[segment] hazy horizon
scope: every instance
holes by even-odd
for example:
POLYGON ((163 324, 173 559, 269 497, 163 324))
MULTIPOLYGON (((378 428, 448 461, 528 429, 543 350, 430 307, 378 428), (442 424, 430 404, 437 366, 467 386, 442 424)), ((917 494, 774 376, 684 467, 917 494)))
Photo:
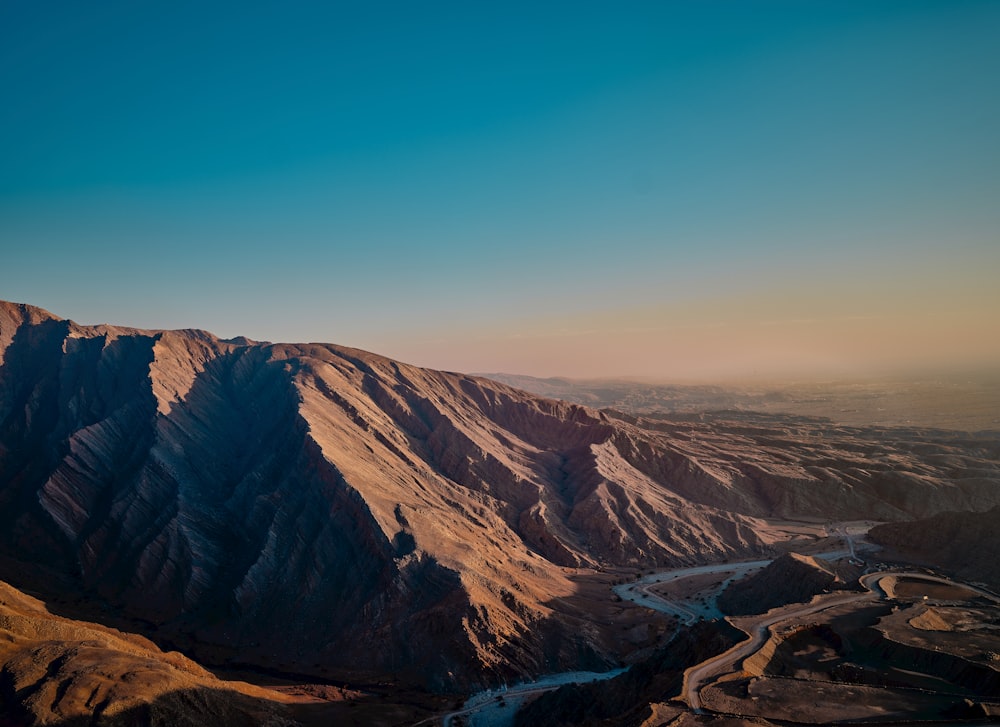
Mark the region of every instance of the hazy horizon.
POLYGON ((107 323, 145 328, 203 328, 223 337, 344 344, 436 369, 582 378, 635 377, 660 381, 868 377, 922 371, 1000 368, 1000 93, 1000 4, 966 2, 814 2, 574 4, 303 6, 163 3, 0 7, 0 298, 39 306, 84 324, 107 323))

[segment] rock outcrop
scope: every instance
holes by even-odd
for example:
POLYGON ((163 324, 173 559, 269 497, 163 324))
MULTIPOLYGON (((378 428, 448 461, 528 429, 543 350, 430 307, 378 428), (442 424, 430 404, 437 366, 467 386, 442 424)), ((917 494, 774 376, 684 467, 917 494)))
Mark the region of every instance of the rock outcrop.
POLYGON ((564 628, 559 603, 574 592, 566 567, 654 567, 766 552, 772 539, 760 515, 910 518, 948 508, 984 508, 1000 503, 995 442, 916 432, 903 446, 845 429, 638 420, 538 397, 486 379, 421 369, 358 350, 323 344, 263 344, 241 339, 223 340, 202 331, 147 331, 111 326, 81 326, 28 305, 0 304, 0 553, 71 579, 77 592, 146 624, 179 647, 296 672, 414 682, 436 688, 463 687, 614 660, 578 629, 564 628))

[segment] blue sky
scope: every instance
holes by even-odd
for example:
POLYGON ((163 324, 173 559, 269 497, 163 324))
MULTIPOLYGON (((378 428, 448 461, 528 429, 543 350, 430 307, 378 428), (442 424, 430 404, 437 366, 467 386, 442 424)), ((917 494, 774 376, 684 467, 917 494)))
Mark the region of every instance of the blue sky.
POLYGON ((437 368, 550 374, 680 377, 857 374, 910 366, 1000 361, 1000 2, 717 2, 643 3, 3 3, 0 15, 0 298, 39 305, 83 323, 109 322, 154 328, 200 326, 224 336, 340 342, 437 368))

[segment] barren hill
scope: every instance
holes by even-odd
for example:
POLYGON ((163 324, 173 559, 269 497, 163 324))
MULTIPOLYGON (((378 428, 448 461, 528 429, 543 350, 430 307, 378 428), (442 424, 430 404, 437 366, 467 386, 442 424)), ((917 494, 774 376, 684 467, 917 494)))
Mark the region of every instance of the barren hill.
POLYGON ((146 331, 110 326, 81 326, 26 305, 0 305, 0 552, 72 578, 79 593, 147 623, 183 648, 216 648, 243 661, 302 672, 407 680, 442 688, 612 661, 587 631, 564 619, 563 599, 575 593, 566 568, 688 564, 766 551, 772 539, 763 516, 902 519, 949 509, 984 509, 1000 503, 996 440, 914 430, 904 442, 871 432, 796 422, 645 421, 538 397, 486 379, 421 369, 365 352, 332 345, 267 344, 221 339, 201 331, 146 331))
POLYGON ((888 523, 873 528, 869 535, 872 540, 890 549, 896 554, 912 560, 942 568, 964 579, 985 582, 995 590, 1000 589, 1000 506, 986 512, 945 512, 913 522, 888 523))
POLYGON ((815 595, 829 588, 842 587, 843 583, 830 564, 818 558, 792 553, 788 553, 774 560, 762 570, 730 584, 720 595, 718 600, 719 608, 728 615, 741 615, 765 613, 772 608, 790 603, 807 602, 815 595))
POLYGON ((243 682, 223 682, 177 652, 165 653, 145 639, 95 624, 54 616, 37 600, 0 581, 0 724, 84 724, 111 727, 141 724, 199 725, 214 724, 281 727, 294 724, 280 704, 284 696, 243 682))

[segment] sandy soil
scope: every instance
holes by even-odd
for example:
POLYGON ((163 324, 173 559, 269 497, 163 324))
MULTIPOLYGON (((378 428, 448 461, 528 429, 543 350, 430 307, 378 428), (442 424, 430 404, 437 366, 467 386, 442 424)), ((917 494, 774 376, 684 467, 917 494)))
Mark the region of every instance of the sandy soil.
POLYGON ((929 606, 919 603, 909 608, 901 609, 881 620, 877 626, 890 640, 924 650, 954 654, 970 661, 986 665, 1000 673, 1000 607, 969 608, 958 606, 929 606), (928 629, 926 625, 942 625, 946 628, 928 629))
POLYGON ((669 600, 688 600, 697 598, 699 594, 709 591, 714 592, 720 584, 732 575, 735 571, 722 571, 724 572, 696 575, 652 586, 649 590, 669 600))
POLYGON ((946 712, 955 702, 954 698, 906 690, 890 689, 860 685, 773 678, 755 678, 748 681, 723 682, 703 690, 703 703, 711 709, 724 712, 814 724, 830 724, 838 721, 920 717, 930 719, 946 717, 946 712))
POLYGON ((760 648, 742 662, 742 670, 717 679, 700 690, 697 703, 710 711, 816 724, 849 720, 871 722, 899 719, 938 720, 971 716, 979 703, 992 701, 1000 678, 1000 604, 959 584, 938 582, 913 574, 881 576, 890 600, 847 603, 776 627, 760 648), (922 598, 930 591, 939 600, 922 598))
POLYGON ((972 591, 958 586, 944 584, 917 578, 902 578, 898 579, 883 579, 890 582, 888 587, 884 586, 891 597, 899 599, 922 599, 956 601, 964 601, 974 598, 976 594, 972 591))
POLYGON ((596 637, 598 642, 615 661, 631 662, 647 650, 663 643, 672 636, 676 628, 676 621, 669 615, 657 613, 629 601, 618 598, 612 592, 613 585, 632 581, 637 573, 633 570, 596 571, 588 569, 579 569, 569 576, 575 590, 571 595, 558 599, 559 610, 566 614, 565 618, 577 618, 578 628, 585 628, 596 637))

